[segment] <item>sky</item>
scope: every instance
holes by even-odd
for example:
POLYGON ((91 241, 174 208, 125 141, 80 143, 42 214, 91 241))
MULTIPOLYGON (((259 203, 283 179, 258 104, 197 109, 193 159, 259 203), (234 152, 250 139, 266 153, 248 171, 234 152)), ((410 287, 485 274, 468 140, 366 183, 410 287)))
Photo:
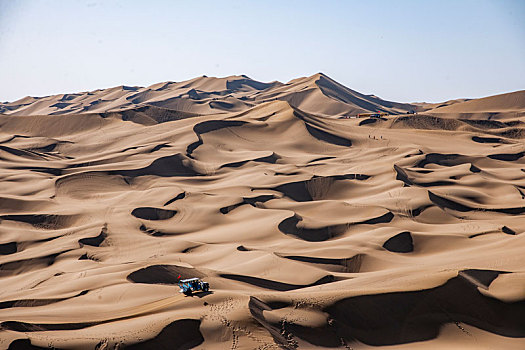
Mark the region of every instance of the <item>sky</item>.
POLYGON ((458 98, 474 98, 525 89, 525 1, 521 0, 357 1, 246 1, 192 1, 0 0, 0 101, 13 101, 26 96, 42 96, 70 92, 87 91, 121 85, 145 86, 164 81, 181 81, 204 75, 221 77, 244 74, 256 80, 267 82, 277 80, 284 82, 300 77, 322 72, 351 89, 367 94, 374 94, 386 100, 405 102, 438 102, 458 98))

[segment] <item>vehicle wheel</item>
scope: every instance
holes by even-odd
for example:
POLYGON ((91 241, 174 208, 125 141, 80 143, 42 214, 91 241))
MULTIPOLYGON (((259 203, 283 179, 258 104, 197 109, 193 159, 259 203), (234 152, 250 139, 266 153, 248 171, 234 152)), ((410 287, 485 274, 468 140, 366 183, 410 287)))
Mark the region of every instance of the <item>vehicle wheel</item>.
POLYGON ((183 293, 187 296, 191 296, 192 295, 192 291, 190 290, 188 290, 183 293))

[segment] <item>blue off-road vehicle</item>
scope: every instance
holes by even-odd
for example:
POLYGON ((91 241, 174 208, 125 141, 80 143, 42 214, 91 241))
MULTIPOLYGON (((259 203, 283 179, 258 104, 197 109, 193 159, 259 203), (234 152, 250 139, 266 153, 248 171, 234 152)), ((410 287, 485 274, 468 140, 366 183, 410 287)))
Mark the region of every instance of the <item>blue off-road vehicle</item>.
POLYGON ((206 292, 209 290, 209 283, 201 280, 198 278, 189 278, 191 279, 186 279, 178 281, 178 286, 180 287, 180 291, 179 292, 183 293, 188 296, 192 295, 193 292, 197 292, 201 291, 206 292))

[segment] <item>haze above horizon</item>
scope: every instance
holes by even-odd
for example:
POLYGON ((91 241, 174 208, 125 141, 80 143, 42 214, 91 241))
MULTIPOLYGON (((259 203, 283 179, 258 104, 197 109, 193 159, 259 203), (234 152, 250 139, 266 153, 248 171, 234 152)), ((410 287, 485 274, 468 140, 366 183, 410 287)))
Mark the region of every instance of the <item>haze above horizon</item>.
POLYGON ((214 76, 247 75, 253 79, 264 82, 289 80, 322 72, 349 88, 387 100, 402 102, 438 102, 458 98, 476 98, 525 89, 525 1, 444 1, 428 2, 406 1, 395 2, 385 1, 357 2, 270 1, 265 3, 232 1, 227 3, 208 1, 190 4, 182 1, 160 1, 145 3, 137 1, 0 1, 0 101, 13 101, 28 95, 39 96, 86 91, 121 85, 145 86, 164 81, 182 81, 203 75, 214 76))

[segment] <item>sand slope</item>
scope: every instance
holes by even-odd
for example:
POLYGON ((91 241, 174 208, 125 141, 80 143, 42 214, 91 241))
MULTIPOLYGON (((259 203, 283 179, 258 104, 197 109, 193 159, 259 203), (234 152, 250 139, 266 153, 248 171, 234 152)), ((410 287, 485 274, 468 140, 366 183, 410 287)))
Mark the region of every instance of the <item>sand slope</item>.
POLYGON ((92 92, 25 99, 0 105, 0 348, 112 349, 116 348, 217 349, 326 348, 359 349, 524 348, 525 342, 525 114, 524 91, 480 99, 427 107, 425 113, 405 114, 421 105, 390 102, 349 89, 321 74, 285 83, 260 83, 243 76, 220 78, 202 77, 179 83, 159 83, 146 88, 120 87, 92 92), (180 295, 176 284, 179 278, 201 277, 210 283, 212 291, 191 297, 180 295), (392 113, 383 119, 366 118, 342 119, 338 117, 377 110, 392 113))

